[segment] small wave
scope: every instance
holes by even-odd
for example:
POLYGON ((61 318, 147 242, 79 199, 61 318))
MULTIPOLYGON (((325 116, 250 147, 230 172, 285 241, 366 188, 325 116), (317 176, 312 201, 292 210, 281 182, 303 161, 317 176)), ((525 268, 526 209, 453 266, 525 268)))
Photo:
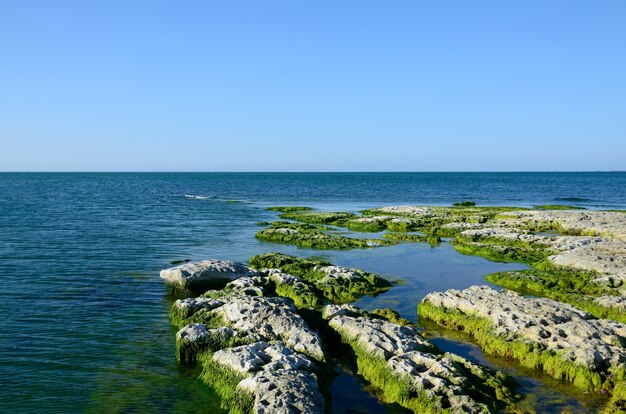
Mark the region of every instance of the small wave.
POLYGON ((184 197, 190 199, 205 200, 215 198, 215 196, 209 196, 193 195, 185 194, 184 197))
POLYGON ((559 197, 555 198, 556 201, 560 201, 579 202, 589 202, 594 200, 586 198, 570 197, 559 197))

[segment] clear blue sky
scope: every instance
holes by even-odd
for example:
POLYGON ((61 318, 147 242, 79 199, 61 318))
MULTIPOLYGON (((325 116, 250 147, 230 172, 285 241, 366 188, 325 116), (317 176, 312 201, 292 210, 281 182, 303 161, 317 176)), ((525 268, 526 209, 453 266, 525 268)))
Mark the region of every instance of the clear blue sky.
POLYGON ((626 170, 626 0, 583 1, 248 1, 4 1, 0 3, 0 171, 355 171, 626 170))

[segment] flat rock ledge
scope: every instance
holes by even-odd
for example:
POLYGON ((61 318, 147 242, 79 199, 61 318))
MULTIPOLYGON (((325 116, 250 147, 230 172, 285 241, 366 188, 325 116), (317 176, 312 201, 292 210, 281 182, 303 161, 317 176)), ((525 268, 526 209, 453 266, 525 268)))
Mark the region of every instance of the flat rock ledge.
POLYGON ((487 286, 473 286, 466 289, 431 293, 424 298, 419 307, 420 317, 425 317, 446 326, 465 331, 476 338, 483 348, 489 352, 515 358, 525 365, 542 369, 555 377, 569 380, 582 387, 589 389, 599 389, 605 381, 616 382, 624 380, 624 365, 626 361, 626 325, 603 319, 592 319, 591 315, 572 306, 549 299, 524 297, 512 291, 493 289, 487 286))
POLYGON ((225 326, 242 335, 252 340, 275 341, 281 341, 296 351, 306 354, 320 361, 324 360, 324 356, 321 339, 317 333, 309 329, 305 321, 298 315, 292 302, 289 299, 242 295, 244 296, 227 296, 221 299, 205 298, 192 298, 177 300, 172 307, 171 318, 173 324, 180 327, 188 324, 199 323, 209 327, 225 326))
POLYGON ((252 270, 240 263, 230 261, 216 260, 205 260, 203 261, 186 263, 181 265, 166 269, 160 271, 160 277, 168 284, 173 287, 177 288, 201 293, 209 289, 221 289, 229 282, 242 277, 248 277, 258 275, 256 271, 252 270))
POLYGON ((330 305, 323 310, 323 317, 329 320, 329 326, 338 333, 342 340, 351 346, 356 356, 359 372, 371 383, 382 390, 386 398, 391 402, 395 402, 417 413, 445 412, 456 413, 487 413, 495 411, 500 405, 514 405, 515 398, 512 394, 504 374, 472 363, 459 356, 441 352, 431 343, 421 336, 416 328, 398 325, 385 320, 359 316, 359 310, 349 305, 340 306, 330 305))
POLYGON ((280 343, 270 344, 261 341, 246 345, 217 351, 205 360, 202 377, 209 382, 217 375, 233 378, 231 386, 236 382, 235 388, 229 392, 238 395, 239 404, 245 405, 245 394, 250 395, 253 400, 251 411, 256 414, 324 414, 325 402, 320 392, 316 375, 314 374, 315 364, 306 357, 297 353, 280 343))

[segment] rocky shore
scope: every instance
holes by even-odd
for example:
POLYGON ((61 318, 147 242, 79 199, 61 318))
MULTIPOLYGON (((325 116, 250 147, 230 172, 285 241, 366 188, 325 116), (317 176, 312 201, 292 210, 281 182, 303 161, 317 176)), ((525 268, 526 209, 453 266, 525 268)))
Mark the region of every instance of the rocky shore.
MULTIPOLYGON (((224 408, 233 413, 325 413, 329 405, 328 388, 338 359, 355 366, 357 374, 370 384, 379 398, 417 413, 462 413, 523 412, 514 380, 502 373, 437 348, 417 327, 390 309, 365 311, 348 304, 365 295, 378 295, 394 285, 376 274, 340 266, 318 259, 268 253, 251 257, 249 265, 218 260, 186 263, 161 272, 161 277, 170 286, 189 296, 173 303, 170 316, 176 329, 177 357, 182 364, 199 364, 202 368, 200 379, 222 396, 224 408)), ((577 210, 539 210, 461 205, 453 207, 396 206, 362 211, 361 215, 346 212, 320 213, 306 207, 276 207, 281 219, 256 235, 261 240, 325 249, 381 246, 401 242, 451 242, 460 253, 478 255, 497 261, 515 261, 529 264, 530 270, 489 274, 486 280, 512 290, 497 290, 485 285, 428 294, 418 305, 419 318, 467 333, 486 353, 510 359, 586 391, 613 396, 603 412, 614 413, 626 411, 626 324, 626 226, 626 213, 577 210), (358 231, 385 232, 382 239, 353 238, 335 234, 336 226, 358 231)))

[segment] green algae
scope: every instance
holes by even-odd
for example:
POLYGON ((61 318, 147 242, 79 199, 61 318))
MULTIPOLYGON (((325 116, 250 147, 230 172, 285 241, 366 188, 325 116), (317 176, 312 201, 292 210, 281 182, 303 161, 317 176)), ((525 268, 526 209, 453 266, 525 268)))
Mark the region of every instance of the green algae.
POLYGON ((425 235, 402 233, 393 232, 389 233, 385 233, 383 236, 384 238, 396 241, 421 242, 427 242, 433 245, 437 245, 441 242, 441 238, 437 235, 425 235))
MULTIPOLYGON (((426 389, 418 390, 411 384, 411 378, 407 375, 400 375, 389 368, 385 359, 371 354, 358 344, 357 338, 339 331, 335 331, 340 335, 342 342, 350 346, 353 352, 357 367, 358 373, 380 391, 384 400, 389 403, 396 403, 416 413, 444 413, 453 412, 445 396, 433 394, 426 389)), ((464 384, 464 390, 474 400, 483 404, 488 411, 493 412, 506 407, 512 412, 522 412, 517 409, 516 404, 520 397, 514 394, 512 390, 516 385, 511 378, 500 372, 473 364, 460 357, 448 354, 456 366, 468 380, 469 384, 464 384)), ((440 351, 434 345, 420 350, 441 355, 440 351)))
POLYGON ((318 258, 301 258, 278 253, 267 253, 252 257, 249 261, 250 265, 258 269, 267 268, 273 268, 300 278, 305 282, 311 284, 324 297, 333 302, 340 303, 351 302, 364 295, 374 295, 385 291, 391 287, 390 282, 375 274, 356 269, 351 269, 357 277, 348 278, 342 277, 329 277, 324 268, 333 264, 318 258))
POLYGON ((513 243, 506 244, 480 241, 482 242, 463 241, 457 238, 455 241, 451 242, 457 252, 468 255, 475 255, 499 262, 519 262, 532 264, 542 261, 552 253, 548 249, 544 248, 531 247, 522 245, 517 245, 513 243))
POLYGON ((413 322, 400 316, 398 312, 392 309, 388 308, 377 308, 365 313, 366 315, 373 318, 378 318, 383 319, 389 322, 402 326, 411 326, 415 325, 413 322))
POLYGON ((218 328, 223 326, 227 326, 223 318, 210 310, 205 308, 195 311, 191 311, 187 309, 182 309, 177 306, 172 306, 170 313, 170 323, 178 330, 187 325, 195 323, 199 323, 204 325, 208 328, 218 328))
POLYGON ((515 360, 525 367, 540 370, 555 378, 569 382, 584 391, 593 391, 598 392, 612 389, 614 385, 623 381, 623 373, 614 367, 604 372, 596 372, 586 367, 576 364, 558 352, 546 349, 539 344, 519 338, 515 338, 507 340, 496 333, 490 321, 477 315, 467 314, 455 309, 447 309, 422 301, 418 306, 418 316, 432 321, 447 328, 463 331, 475 339, 484 352, 490 354, 515 360))
POLYGON ((289 211, 291 212, 286 212, 279 215, 279 218, 313 224, 327 224, 340 226, 344 226, 351 220, 357 218, 356 214, 345 212, 322 212, 300 211, 289 211))
POLYGON ((456 207, 472 207, 476 206, 476 203, 472 201, 463 201, 461 202, 457 202, 453 203, 453 206, 456 207))
POLYGON ((415 220, 405 219, 400 219, 392 220, 394 219, 386 221, 387 230, 394 232, 408 232, 416 230, 420 227, 420 222, 415 220))
POLYGON ((352 219, 345 222, 345 227, 351 230, 361 232, 379 232, 384 230, 388 227, 385 219, 376 220, 368 220, 366 221, 358 219, 352 219))
POLYGON ((208 336, 201 341, 185 342, 176 337, 176 347, 177 359, 179 363, 188 364, 193 364, 199 360, 204 353, 211 353, 223 349, 230 348, 242 345, 246 345, 252 343, 252 340, 248 338, 235 336, 227 337, 217 332, 213 332, 209 330, 208 332, 208 336))
POLYGON ((247 377, 242 375, 215 362, 212 358, 212 353, 206 353, 201 356, 202 372, 200 376, 201 381, 208 385, 220 396, 221 400, 222 408, 227 410, 231 414, 250 414, 253 412, 254 400, 253 394, 238 388, 238 384, 247 377))
POLYGON ((318 257, 302 258, 279 253, 265 253, 251 257, 249 260, 249 264, 257 269, 268 268, 278 269, 289 274, 300 277, 306 280, 316 280, 324 275, 314 271, 317 266, 329 266, 333 264, 318 257))
POLYGON ((588 312, 598 318, 612 319, 619 322, 626 323, 626 312, 617 308, 604 306, 594 301, 600 295, 617 295, 621 294, 614 288, 600 285, 592 280, 598 275, 596 273, 559 270, 544 271, 535 269, 530 270, 494 273, 487 276, 486 280, 490 282, 522 294, 547 297, 561 302, 570 304, 588 312))
POLYGON ((304 247, 325 250, 338 250, 345 249, 377 247, 387 245, 396 244, 392 241, 379 239, 359 239, 347 237, 339 235, 325 233, 325 231, 330 229, 324 226, 300 223, 278 222, 274 222, 269 228, 259 231, 255 237, 262 241, 284 243, 304 247))
POLYGON ((266 210, 281 212, 283 213, 292 212, 308 211, 315 210, 311 207, 301 206, 276 206, 272 207, 268 207, 266 210))
POLYGON ((601 412, 601 414, 622 414, 626 412, 626 382, 619 382, 615 387, 611 398, 607 405, 601 412))

